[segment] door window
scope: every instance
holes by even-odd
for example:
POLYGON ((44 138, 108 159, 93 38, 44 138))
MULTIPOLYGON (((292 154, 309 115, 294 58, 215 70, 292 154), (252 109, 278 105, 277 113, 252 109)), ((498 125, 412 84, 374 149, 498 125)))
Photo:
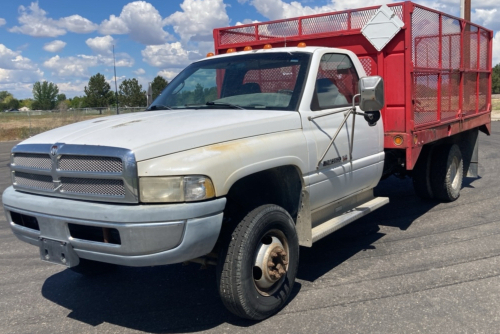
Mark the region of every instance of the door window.
POLYGON ((317 75, 315 87, 315 91, 310 108, 314 111, 352 105, 353 98, 358 92, 358 82, 359 78, 352 62, 348 56, 344 54, 324 54, 321 59, 317 75))

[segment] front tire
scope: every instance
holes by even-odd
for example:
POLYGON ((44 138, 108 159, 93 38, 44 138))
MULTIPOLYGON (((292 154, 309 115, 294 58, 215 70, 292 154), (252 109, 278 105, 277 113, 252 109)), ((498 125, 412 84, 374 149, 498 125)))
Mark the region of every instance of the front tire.
POLYGON ((227 239, 223 241, 223 246, 219 255, 217 275, 220 296, 227 309, 235 315, 252 320, 262 320, 278 312, 286 303, 291 293, 297 272, 299 257, 299 245, 294 223, 287 211, 276 205, 263 205, 253 210, 227 235, 227 239))

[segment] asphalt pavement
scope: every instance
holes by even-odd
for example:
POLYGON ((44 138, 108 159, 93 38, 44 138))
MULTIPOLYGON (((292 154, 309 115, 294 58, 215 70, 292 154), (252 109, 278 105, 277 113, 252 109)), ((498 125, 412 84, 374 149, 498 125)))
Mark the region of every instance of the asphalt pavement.
MULTIPOLYGON (((13 235, 0 208, 0 333, 182 333, 186 332, 217 333, 500 333, 500 122, 493 122, 491 136, 480 134, 479 179, 465 179, 460 198, 456 202, 444 204, 420 200, 415 196, 409 179, 402 180, 392 177, 382 182, 376 189, 376 195, 390 197, 391 203, 315 244, 313 248, 301 248, 300 263, 297 282, 290 302, 278 315, 259 323, 241 320, 226 311, 217 295, 214 268, 202 269, 197 264, 141 268, 120 268, 114 273, 91 278, 83 277, 62 267, 41 262, 37 248, 17 240, 13 235)), ((10 148, 16 143, 0 143, 0 192, 10 185, 8 165, 10 148)))

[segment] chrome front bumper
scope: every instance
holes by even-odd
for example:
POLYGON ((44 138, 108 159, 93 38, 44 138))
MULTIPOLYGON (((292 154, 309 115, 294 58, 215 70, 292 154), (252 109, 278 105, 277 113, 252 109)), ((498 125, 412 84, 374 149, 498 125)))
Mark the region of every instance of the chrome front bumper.
POLYGON ((2 199, 7 219, 14 234, 22 241, 38 246, 41 238, 69 242, 80 258, 129 266, 149 266, 169 264, 182 262, 208 254, 213 248, 219 235, 226 199, 222 198, 204 202, 193 203, 150 205, 137 205, 88 202, 30 194, 17 191, 10 187, 3 194, 2 199), (111 243, 86 240, 73 236, 69 225, 81 228, 114 229, 119 233, 119 243, 111 243), (15 221, 22 215, 36 218, 38 227, 27 227, 15 221))

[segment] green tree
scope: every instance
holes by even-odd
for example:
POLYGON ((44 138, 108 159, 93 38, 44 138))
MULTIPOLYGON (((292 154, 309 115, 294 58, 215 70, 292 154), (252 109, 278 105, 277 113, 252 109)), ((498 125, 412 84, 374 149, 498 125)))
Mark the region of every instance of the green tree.
POLYGON ((81 96, 76 96, 69 100, 70 104, 70 107, 75 109, 80 108, 84 108, 88 106, 86 102, 86 98, 85 96, 79 97, 81 96))
POLYGON ((153 80, 151 84, 152 88, 152 95, 153 101, 159 95, 168 84, 168 81, 163 78, 162 76, 158 75, 157 75, 153 80))
POLYGON ((492 93, 495 94, 500 94, 500 64, 495 65, 492 72, 492 93))
POLYGON ((119 96, 120 104, 130 107, 139 107, 146 106, 146 92, 142 90, 142 85, 139 84, 137 79, 134 78, 130 79, 126 79, 120 84, 119 89, 119 96))
POLYGON ((111 88, 108 82, 107 83, 103 74, 97 73, 96 75, 92 76, 89 80, 88 86, 85 86, 84 91, 86 95, 86 103, 88 107, 107 107, 111 102, 113 95, 111 88))
POLYGON ((57 85, 51 82, 44 81, 42 82, 36 82, 33 86, 33 96, 34 102, 33 107, 37 109, 50 110, 54 108, 56 103, 56 99, 59 92, 57 85))
POLYGON ((32 107, 33 99, 29 98, 25 98, 27 99, 20 100, 20 108, 25 107, 30 108, 28 109, 32 109, 32 107))
POLYGON ((3 103, 6 98, 10 96, 13 97, 13 95, 7 91, 0 91, 0 103, 3 103))
POLYGON ((62 93, 60 94, 58 94, 57 97, 57 104, 58 104, 63 101, 67 100, 66 95, 62 93))

